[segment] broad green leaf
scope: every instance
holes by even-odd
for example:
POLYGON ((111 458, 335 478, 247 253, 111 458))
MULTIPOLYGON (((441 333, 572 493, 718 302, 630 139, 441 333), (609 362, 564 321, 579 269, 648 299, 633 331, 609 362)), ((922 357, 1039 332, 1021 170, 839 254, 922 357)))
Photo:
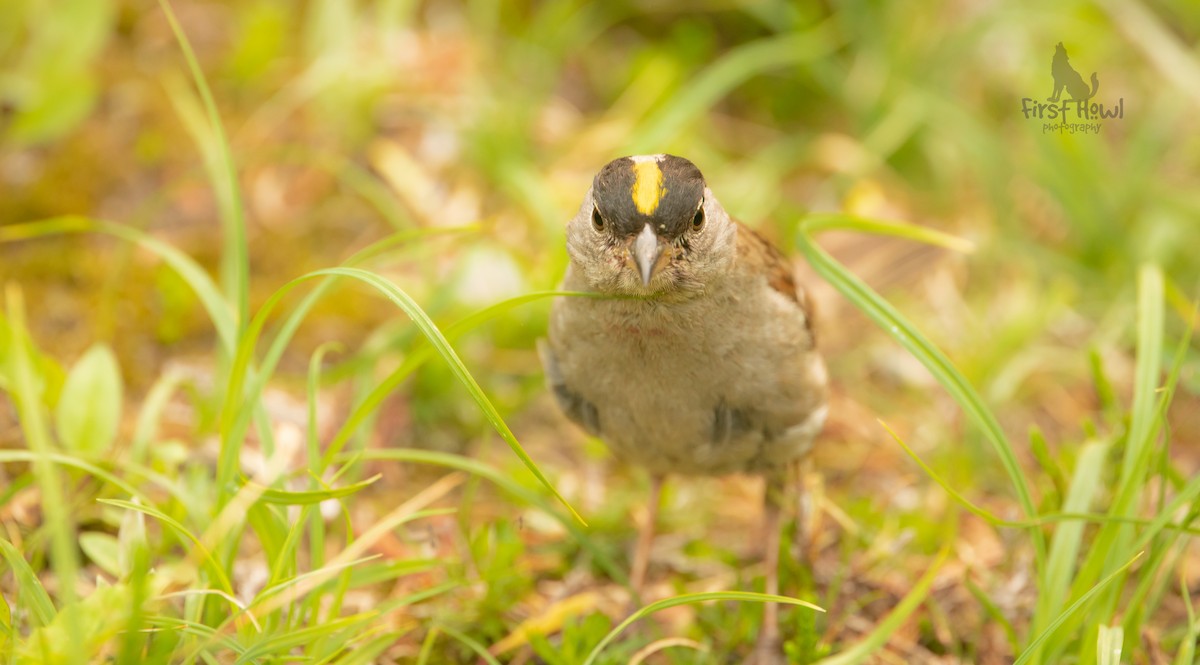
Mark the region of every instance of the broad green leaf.
POLYGON ((0 390, 12 392, 15 388, 15 375, 17 358, 22 354, 30 359, 34 372, 32 378, 32 387, 43 403, 51 406, 57 403, 64 382, 65 374, 57 362, 34 347, 31 340, 25 339, 18 344, 18 338, 14 333, 6 318, 0 313, 0 390))
POLYGON ((79 535, 79 544, 84 553, 89 559, 103 570, 111 575, 116 576, 120 575, 118 539, 110 534, 99 532, 85 532, 79 535))
POLYGON ((61 443, 67 451, 99 456, 108 451, 115 440, 121 412, 122 384, 115 356, 106 345, 94 345, 75 364, 68 375, 56 413, 56 426, 61 443))
POLYGON ((148 545, 145 518, 145 513, 131 510, 125 512, 122 517, 117 537, 118 548, 117 561, 121 579, 125 579, 134 571, 137 561, 147 555, 148 545))
POLYGON ((127 625, 130 611, 130 589, 124 585, 100 586, 80 600, 65 607, 48 625, 38 628, 26 639, 21 640, 14 650, 17 663, 37 663, 41 665, 54 665, 69 663, 93 663, 106 661, 102 655, 107 645, 117 638, 127 625))
POLYGON ((110 0, 60 0, 53 3, 31 3, 29 15, 24 17, 9 3, 2 3, 5 22, 20 21, 30 32, 20 57, 12 60, 17 65, 2 82, 6 84, 0 91, 15 97, 13 118, 4 131, 4 138, 27 144, 50 142, 75 128, 91 111, 100 89, 98 76, 91 70, 111 35, 116 13, 116 4, 110 0))
POLYGON ((1120 665, 1124 633, 1121 625, 1111 626, 1100 625, 1098 632, 1097 643, 1098 665, 1120 665))

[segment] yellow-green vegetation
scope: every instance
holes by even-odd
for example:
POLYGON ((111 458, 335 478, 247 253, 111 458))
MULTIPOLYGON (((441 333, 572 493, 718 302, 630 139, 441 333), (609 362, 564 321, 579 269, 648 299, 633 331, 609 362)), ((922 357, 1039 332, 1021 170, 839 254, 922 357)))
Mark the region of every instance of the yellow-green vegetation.
POLYGON ((676 479, 668 486, 647 591, 627 615, 626 568, 648 480, 564 423, 545 393, 534 347, 553 296, 566 262, 561 233, 596 168, 618 155, 672 151, 698 163, 732 212, 791 250, 820 313, 819 334, 834 385, 830 420, 805 475, 806 494, 787 521, 782 577, 785 650, 796 663, 1193 663, 1200 629, 1193 600, 1200 591, 1200 346, 1193 336, 1200 276, 1200 4, 1133 0, 898 3, 688 2, 547 2, 15 0, 0 7, 0 663, 728 663, 747 653, 761 617, 763 571, 754 565, 760 482, 754 478, 676 479), (1082 90, 1119 117, 1087 116, 1069 99, 1082 90))

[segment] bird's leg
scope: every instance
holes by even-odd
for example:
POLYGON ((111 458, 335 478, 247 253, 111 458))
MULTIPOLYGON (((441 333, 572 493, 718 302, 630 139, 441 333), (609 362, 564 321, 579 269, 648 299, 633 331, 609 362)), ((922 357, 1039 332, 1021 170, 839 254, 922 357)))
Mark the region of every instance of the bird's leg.
MULTIPOLYGON (((780 530, 786 473, 771 473, 767 475, 764 492, 764 516, 763 523, 766 551, 764 556, 765 576, 765 593, 771 595, 779 595, 779 551, 781 540, 780 530)), ((763 619, 753 653, 747 662, 760 665, 784 662, 779 625, 779 607, 777 603, 769 602, 764 604, 763 619)))
POLYGON ((650 495, 645 517, 638 526, 638 537, 634 552, 630 577, 630 584, 635 600, 639 602, 644 589, 649 562, 650 553, 653 542, 663 483, 663 476, 654 473, 651 477, 650 495))
POLYGON ((811 569, 812 557, 812 531, 815 526, 815 507, 813 503, 813 499, 807 491, 807 477, 811 463, 809 457, 805 457, 793 464, 796 514, 796 526, 792 546, 793 554, 802 564, 811 569))

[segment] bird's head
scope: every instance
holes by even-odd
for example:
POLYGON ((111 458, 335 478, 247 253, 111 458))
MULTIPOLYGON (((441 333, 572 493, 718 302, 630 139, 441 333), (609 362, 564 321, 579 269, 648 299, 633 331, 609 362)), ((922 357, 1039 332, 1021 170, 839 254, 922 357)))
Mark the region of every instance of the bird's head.
POLYGON ((671 154, 627 156, 609 162, 597 173, 577 215, 567 225, 567 244, 571 260, 593 289, 605 293, 646 296, 671 293, 681 295, 702 291, 706 285, 727 271, 735 250, 735 225, 707 187, 701 171, 689 160, 671 154))

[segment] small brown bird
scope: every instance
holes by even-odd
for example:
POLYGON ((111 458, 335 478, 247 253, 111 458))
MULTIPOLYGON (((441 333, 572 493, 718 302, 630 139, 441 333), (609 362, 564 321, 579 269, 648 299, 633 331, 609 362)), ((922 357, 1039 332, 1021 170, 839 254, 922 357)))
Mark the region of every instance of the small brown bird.
MULTIPOLYGON (((707 186, 699 169, 686 158, 660 154, 618 158, 601 169, 566 231, 570 262, 562 288, 611 296, 559 298, 552 309, 548 339, 539 346, 549 385, 566 415, 591 434, 602 438, 619 458, 647 467, 653 477, 649 520, 641 527, 630 580, 638 593, 644 583, 663 477, 667 473, 716 475, 741 472, 767 476, 765 506, 767 593, 777 593, 780 499, 789 464, 806 454, 826 417, 827 370, 815 347, 811 307, 786 258, 760 235, 730 217, 707 186)), ((769 605, 751 662, 782 663, 776 605, 769 605)))

